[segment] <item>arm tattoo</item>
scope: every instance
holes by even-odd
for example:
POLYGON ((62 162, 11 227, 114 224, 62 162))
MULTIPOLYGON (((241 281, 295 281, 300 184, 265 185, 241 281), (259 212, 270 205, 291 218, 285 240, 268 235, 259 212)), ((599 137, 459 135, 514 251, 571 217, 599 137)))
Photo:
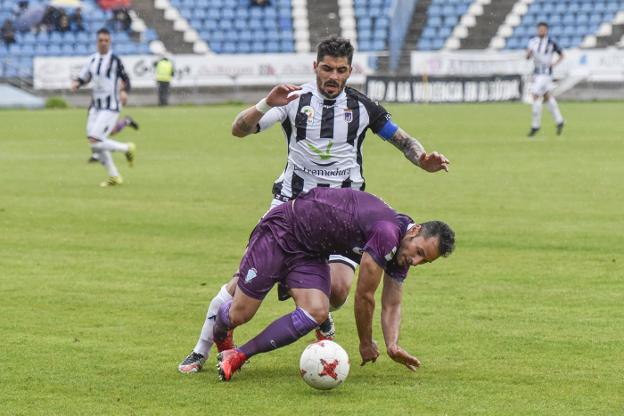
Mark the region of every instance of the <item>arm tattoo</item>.
POLYGON ((419 156, 423 153, 425 153, 425 149, 419 141, 411 137, 403 130, 399 128, 393 136, 389 141, 391 143, 398 149, 402 151, 407 159, 411 161, 415 165, 419 166, 419 156))
POLYGON ((245 112, 241 112, 237 117, 236 122, 236 126, 242 131, 247 134, 251 133, 253 129, 253 127, 248 124, 245 120, 245 112))

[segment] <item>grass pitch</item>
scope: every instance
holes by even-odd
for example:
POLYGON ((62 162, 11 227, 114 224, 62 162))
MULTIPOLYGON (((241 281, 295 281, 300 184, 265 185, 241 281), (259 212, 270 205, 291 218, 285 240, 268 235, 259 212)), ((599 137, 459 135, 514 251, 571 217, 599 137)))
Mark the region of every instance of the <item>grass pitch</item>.
MULTIPOLYGON (((269 205, 271 185, 285 164, 286 148, 279 128, 245 139, 231 138, 228 126, 241 107, 230 106, 127 109, 141 124, 140 132, 124 131, 117 139, 135 141, 139 147, 135 169, 115 155, 126 184, 114 189, 99 189, 97 184, 106 177, 103 167, 85 164, 89 151, 84 135, 85 109, 60 111, 1 111, 0 121, 0 415, 183 414, 506 415, 624 415, 624 179, 624 103, 562 103, 567 128, 562 137, 555 136, 553 123, 545 113, 543 131, 533 140, 526 139, 531 108, 520 104, 478 105, 389 106, 397 123, 423 141, 428 150, 440 150, 453 161, 449 174, 428 174, 410 165, 396 149, 370 134, 364 146, 366 189, 419 220, 444 219, 457 230, 457 251, 449 258, 412 270, 405 284, 401 345, 421 359, 424 367, 412 374, 382 355, 376 364, 360 367, 352 300, 335 314, 340 341, 352 358, 349 380, 337 390, 323 393, 310 389, 298 377, 298 357, 312 334, 296 344, 255 358, 229 383, 217 382, 213 353, 204 372, 187 377, 175 369, 196 341, 210 299, 236 268, 250 230, 269 205)), ((271 293, 253 321, 237 330, 236 339, 244 342, 275 318, 293 309, 290 302, 278 303, 271 293)), ((378 320, 375 327, 376 340, 382 341, 378 320)))

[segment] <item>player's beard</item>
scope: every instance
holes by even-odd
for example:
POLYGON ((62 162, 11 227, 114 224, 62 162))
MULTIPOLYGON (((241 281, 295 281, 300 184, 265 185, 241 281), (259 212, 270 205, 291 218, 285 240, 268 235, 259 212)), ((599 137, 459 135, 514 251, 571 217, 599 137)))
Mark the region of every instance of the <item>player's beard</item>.
POLYGON ((323 83, 321 88, 319 88, 323 95, 330 99, 336 98, 342 91, 344 87, 344 83, 342 84, 338 81, 332 80, 328 80, 323 83), (335 92, 333 93, 329 93, 326 89, 327 86, 331 86, 334 88, 335 92))

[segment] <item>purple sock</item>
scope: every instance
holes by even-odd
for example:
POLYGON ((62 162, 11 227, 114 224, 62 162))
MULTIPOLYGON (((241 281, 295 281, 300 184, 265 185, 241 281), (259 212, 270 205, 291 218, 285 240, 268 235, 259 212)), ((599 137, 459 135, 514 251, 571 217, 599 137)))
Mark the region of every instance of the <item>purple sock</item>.
POLYGON ((221 305, 219 309, 217 314, 217 318, 213 330, 213 338, 216 340, 223 340, 227 335, 228 330, 233 329, 229 317, 229 311, 232 304, 232 300, 229 300, 221 305))
POLYGON ((319 325, 302 309, 297 307, 295 311, 278 319, 273 322, 259 334, 248 342, 239 348, 248 358, 256 354, 265 352, 285 346, 294 342, 319 325))

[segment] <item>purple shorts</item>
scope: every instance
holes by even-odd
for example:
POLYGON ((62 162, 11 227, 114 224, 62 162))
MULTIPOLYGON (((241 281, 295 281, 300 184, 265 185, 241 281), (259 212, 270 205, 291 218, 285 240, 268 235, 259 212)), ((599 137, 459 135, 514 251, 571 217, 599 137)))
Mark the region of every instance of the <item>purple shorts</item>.
POLYGON ((295 249, 285 249, 285 247, 293 248, 296 244, 288 230, 288 214, 289 204, 283 204, 272 210, 264 217, 251 234, 247 249, 241 261, 239 268, 238 286, 242 292, 249 296, 259 300, 263 299, 275 284, 279 282, 290 288, 317 289, 323 291, 329 298, 330 292, 330 271, 327 258, 323 257, 316 257, 295 249))

